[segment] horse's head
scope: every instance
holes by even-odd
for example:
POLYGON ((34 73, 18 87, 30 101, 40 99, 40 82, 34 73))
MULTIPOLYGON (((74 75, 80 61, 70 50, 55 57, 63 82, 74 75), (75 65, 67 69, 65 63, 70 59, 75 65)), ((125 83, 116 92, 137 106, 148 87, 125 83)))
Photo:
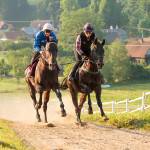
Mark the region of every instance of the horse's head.
POLYGON ((94 61, 96 61, 96 65, 97 64, 99 69, 103 69, 102 68, 104 64, 103 63, 104 50, 103 46, 105 45, 105 40, 103 40, 102 43, 98 42, 97 43, 94 47, 92 53, 94 61))
POLYGON ((56 63, 57 51, 58 51, 56 42, 50 41, 52 42, 47 42, 43 55, 45 59, 46 63, 47 65, 48 63, 48 67, 52 70, 54 70, 56 67, 56 63))

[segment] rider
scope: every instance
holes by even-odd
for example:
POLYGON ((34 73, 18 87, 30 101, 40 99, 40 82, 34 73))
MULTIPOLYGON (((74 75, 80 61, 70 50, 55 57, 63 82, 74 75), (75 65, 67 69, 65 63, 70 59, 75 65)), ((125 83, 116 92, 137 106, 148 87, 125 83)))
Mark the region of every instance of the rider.
MULTIPOLYGON (((47 37, 49 37, 55 41, 56 41, 57 44, 57 39, 55 34, 52 32, 53 28, 51 24, 50 23, 46 23, 43 27, 43 30, 39 31, 35 36, 34 38, 33 47, 35 51, 34 56, 32 58, 30 66, 29 64, 29 69, 30 71, 28 73, 28 77, 33 76, 34 76, 35 70, 36 65, 40 57, 40 53, 42 53, 41 48, 41 46, 45 46, 44 47, 46 46, 46 41, 47 37)), ((59 71, 59 68, 57 64, 56 66, 58 71, 59 71)))
POLYGON ((91 48, 92 42, 95 46, 96 45, 98 40, 95 33, 93 32, 94 30, 92 24, 88 23, 84 25, 83 32, 82 32, 77 36, 75 50, 74 48, 75 59, 76 57, 76 62, 70 74, 69 78, 70 82, 72 80, 74 80, 75 75, 76 71, 81 64, 82 62, 82 56, 85 57, 89 57, 91 53, 91 48))

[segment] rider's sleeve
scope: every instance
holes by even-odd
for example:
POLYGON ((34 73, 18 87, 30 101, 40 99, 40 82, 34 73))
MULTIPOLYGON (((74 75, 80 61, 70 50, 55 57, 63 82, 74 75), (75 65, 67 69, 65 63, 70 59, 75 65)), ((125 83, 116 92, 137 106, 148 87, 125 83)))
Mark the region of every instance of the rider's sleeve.
POLYGON ((81 39, 80 35, 78 35, 76 41, 76 50, 79 54, 80 55, 84 54, 83 53, 83 51, 81 49, 81 39))
POLYGON ((53 40, 56 41, 57 41, 56 35, 52 32, 51 31, 50 37, 53 37, 53 40))
POLYGON ((35 50, 35 51, 39 52, 41 50, 40 45, 40 40, 41 42, 40 37, 40 35, 41 34, 37 33, 34 38, 33 47, 35 50))

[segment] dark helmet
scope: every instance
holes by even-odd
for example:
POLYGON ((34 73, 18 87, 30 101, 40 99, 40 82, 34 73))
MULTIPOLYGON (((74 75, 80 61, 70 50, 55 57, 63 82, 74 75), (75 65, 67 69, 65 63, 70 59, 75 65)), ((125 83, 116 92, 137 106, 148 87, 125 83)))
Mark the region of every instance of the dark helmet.
POLYGON ((86 31, 92 32, 94 29, 93 30, 93 25, 89 23, 87 23, 86 25, 85 23, 83 30, 86 31))

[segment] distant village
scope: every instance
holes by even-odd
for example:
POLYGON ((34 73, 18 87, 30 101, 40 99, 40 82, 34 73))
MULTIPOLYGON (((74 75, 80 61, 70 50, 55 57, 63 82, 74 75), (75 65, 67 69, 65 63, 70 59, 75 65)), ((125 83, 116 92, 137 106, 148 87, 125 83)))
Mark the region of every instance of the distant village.
MULTIPOLYGON (((146 64, 149 65, 150 65, 150 38, 147 38, 137 39, 135 35, 129 36, 125 30, 118 27, 118 25, 114 26, 116 27, 110 26, 110 28, 108 29, 102 29, 103 34, 104 32, 105 37, 104 37, 107 42, 107 43, 111 43, 115 41, 116 39, 120 39, 123 41, 127 40, 131 41, 127 43, 125 47, 126 47, 128 54, 131 58, 131 62, 140 63, 141 63, 141 61, 145 60, 146 64), (130 40, 131 39, 133 40, 130 40)), ((52 23, 51 20, 36 20, 32 21, 29 27, 24 27, 19 30, 20 31, 15 31, 15 27, 11 24, 8 24, 2 21, 1 23, 0 21, 0 31, 2 34, 2 39, 5 39, 13 41, 14 43, 18 43, 17 38, 18 37, 26 36, 28 39, 29 40, 33 39, 35 34, 41 30, 42 30, 44 24, 50 22, 48 23, 52 23)), ((54 28, 54 33, 56 34, 58 33, 58 29, 56 28, 54 28)))

